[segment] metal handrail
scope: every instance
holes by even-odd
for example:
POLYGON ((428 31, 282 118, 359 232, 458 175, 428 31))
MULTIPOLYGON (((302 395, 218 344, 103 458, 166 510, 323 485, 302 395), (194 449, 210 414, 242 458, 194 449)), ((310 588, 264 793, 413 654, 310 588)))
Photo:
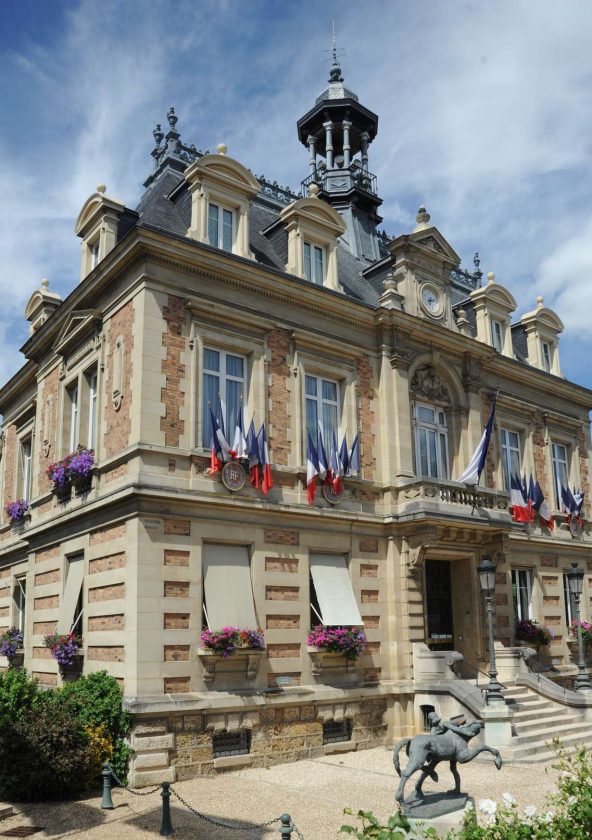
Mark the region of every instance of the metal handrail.
MULTIPOLYGON (((463 659, 461 667, 466 663, 476 674, 480 674, 487 678, 488 682, 490 678, 489 673, 484 671, 473 663, 468 660, 463 656, 463 659)), ((504 689, 508 687, 500 682, 500 686, 504 689)), ((477 682, 476 683, 477 687, 480 687, 478 681, 478 677, 476 677, 477 682)))

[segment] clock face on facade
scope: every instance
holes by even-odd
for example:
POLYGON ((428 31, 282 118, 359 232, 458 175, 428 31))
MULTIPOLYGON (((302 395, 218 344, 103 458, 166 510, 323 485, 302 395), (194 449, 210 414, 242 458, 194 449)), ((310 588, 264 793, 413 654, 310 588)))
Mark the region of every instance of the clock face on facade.
POLYGON ((442 313, 443 307, 443 301, 441 292, 433 285, 429 284, 424 284, 421 289, 421 302, 423 307, 428 314, 434 316, 438 316, 442 313))

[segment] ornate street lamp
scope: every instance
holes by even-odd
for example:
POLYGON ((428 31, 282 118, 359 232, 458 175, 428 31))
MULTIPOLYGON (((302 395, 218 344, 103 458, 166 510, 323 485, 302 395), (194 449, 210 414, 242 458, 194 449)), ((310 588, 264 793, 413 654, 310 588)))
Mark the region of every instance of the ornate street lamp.
POLYGON ((489 556, 484 555, 477 569, 486 604, 488 631, 489 674, 490 680, 486 688, 486 704, 499 703, 505 704, 505 700, 502 694, 502 687, 497 678, 497 673, 495 655, 493 627, 493 599, 495 588, 495 567, 489 556))
POLYGON ((580 601, 582 593, 584 573, 574 560, 571 568, 567 573, 570 592, 574 599, 576 615, 578 647, 578 673, 574 685, 575 691, 591 690, 592 686, 586 669, 584 655, 582 634, 580 618, 580 601))

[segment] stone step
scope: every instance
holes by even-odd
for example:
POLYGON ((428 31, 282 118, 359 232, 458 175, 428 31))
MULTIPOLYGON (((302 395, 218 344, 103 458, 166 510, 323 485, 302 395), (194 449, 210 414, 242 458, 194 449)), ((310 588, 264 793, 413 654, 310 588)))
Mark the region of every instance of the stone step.
POLYGON ((549 701, 541 700, 533 700, 532 701, 516 703, 508 703, 509 707, 514 711, 543 711, 555 708, 556 704, 549 701))
MULTIPOLYGON (((551 732, 549 737, 541 740, 531 740, 526 743, 521 743, 508 748, 508 756, 517 761, 530 758, 537 761, 546 760, 540 757, 543 753, 555 758, 555 754, 551 748, 551 744, 553 737, 551 732)), ((592 736, 584 734, 581 730, 579 732, 563 737, 559 739, 562 746, 566 748, 570 747, 575 748, 583 744, 587 746, 592 746, 592 736)), ((512 739, 513 742, 519 739, 512 739)))
MULTIPOLYGON (((552 717, 561 715, 561 709, 551 706, 547 709, 539 710, 531 710, 527 709, 519 710, 513 710, 513 722, 517 724, 521 722, 536 720, 545 721, 552 717)), ((565 712, 566 716, 568 712, 566 708, 565 712)))
POLYGON ((561 710, 553 710, 549 715, 533 714, 528 717, 519 717, 519 713, 514 716, 513 723, 520 734, 527 732, 542 726, 547 727, 551 732, 557 725, 559 727, 572 724, 583 725, 583 721, 580 715, 563 713, 561 710))
POLYGON ((514 696, 518 694, 531 694, 529 687, 517 685, 508 687, 502 690, 502 694, 506 697, 510 696, 514 696))
POLYGON ((15 813, 14 807, 8 803, 0 802, 0 820, 13 816, 15 813))
POLYGON ((581 719, 580 721, 549 727, 545 725, 540 725, 526 732, 517 728, 517 734, 512 740, 516 743, 521 745, 533 741, 537 741, 543 739, 550 741, 554 738, 562 739, 563 737, 580 734, 584 738, 592 738, 592 734, 583 728, 581 719))

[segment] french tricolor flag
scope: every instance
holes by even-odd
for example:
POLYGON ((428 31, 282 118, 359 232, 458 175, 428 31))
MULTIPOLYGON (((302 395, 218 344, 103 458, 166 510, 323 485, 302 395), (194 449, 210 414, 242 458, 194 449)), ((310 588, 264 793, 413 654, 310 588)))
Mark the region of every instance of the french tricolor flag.
POLYGON ((230 459, 230 451, 229 446, 220 427, 218 420, 215 417, 211 407, 210 408, 210 417, 212 430, 211 447, 211 459, 210 468, 205 472, 208 476, 220 471, 224 463, 230 459))
POLYGON ((532 499, 533 508, 538 514, 539 518, 548 529, 553 530, 555 525, 553 516, 547 504, 541 487, 538 480, 534 484, 533 498, 532 499))
POLYGON ((260 457, 256 431, 255 430, 254 421, 252 418, 247 435, 247 449, 249 464, 250 479, 252 486, 258 489, 260 482, 260 457))
POLYGON ((268 495, 269 491, 273 486, 273 482, 272 478, 267 441, 264 424, 262 424, 257 437, 261 470, 261 489, 264 494, 268 495))
POLYGON ((349 454, 348 463, 348 474, 359 474, 360 469, 359 446, 359 437, 357 433, 356 434, 349 454))
POLYGON ((516 475, 511 475, 510 502, 513 519, 518 522, 527 523, 531 520, 528 504, 523 492, 520 477, 516 475))
POLYGON ((308 435, 307 473, 307 486, 308 504, 312 505, 314 501, 316 491, 317 481, 319 474, 319 467, 318 454, 315 448, 309 430, 308 435))
POLYGON ((458 482, 473 486, 478 485, 480 477, 484 467, 492 432, 495 414, 497 391, 492 400, 490 414, 485 428, 478 446, 473 455, 468 466, 463 474, 459 477, 458 482))
POLYGON ((335 492, 339 493, 341 490, 343 482, 343 473, 344 475, 343 467, 338 452, 335 431, 333 431, 332 441, 331 458, 332 485, 335 492))
POLYGON ((319 423, 317 442, 318 463, 319 469, 319 478, 322 482, 331 481, 331 471, 325 450, 323 440, 322 431, 319 423))
POLYGON ((243 408, 241 403, 238 410, 233 441, 233 458, 243 458, 247 457, 248 451, 244 428, 243 408))

